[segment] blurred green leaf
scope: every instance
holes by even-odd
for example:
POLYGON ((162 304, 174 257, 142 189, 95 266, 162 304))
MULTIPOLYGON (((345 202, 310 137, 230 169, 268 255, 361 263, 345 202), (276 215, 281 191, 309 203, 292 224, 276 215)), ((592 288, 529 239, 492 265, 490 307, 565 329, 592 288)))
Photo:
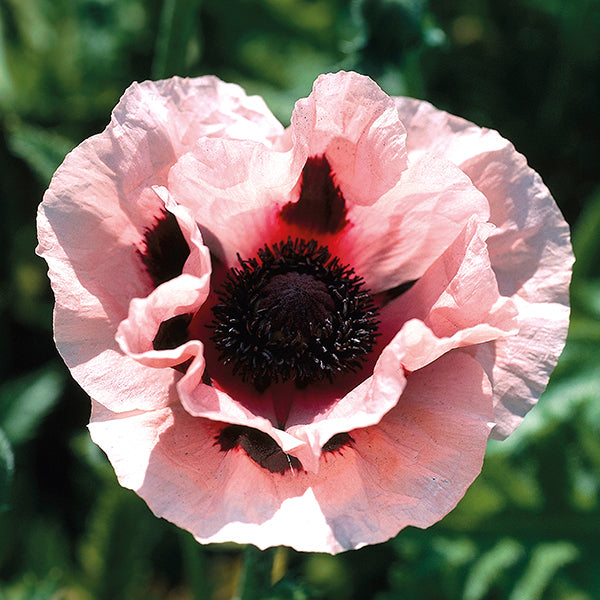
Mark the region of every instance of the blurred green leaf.
MULTIPOLYGON (((583 210, 578 219, 573 231, 573 245, 577 261, 574 267, 574 272, 577 277, 581 279, 588 277, 600 277, 600 188, 589 199, 586 203, 583 210)), ((596 296, 596 302, 600 302, 600 299, 596 296)))
POLYGON ((195 540, 191 534, 186 531, 180 530, 179 535, 182 550, 183 566, 188 584, 194 600, 210 600, 212 594, 207 575, 207 562, 203 547, 195 540))
POLYGON ((7 62, 5 46, 5 28, 6 26, 2 15, 0 12, 0 107, 4 108, 6 106, 10 105, 13 100, 14 86, 9 68, 7 62))
POLYGON ((411 95, 421 97, 424 91, 424 86, 420 56, 422 48, 438 46, 445 41, 445 34, 434 23, 432 15, 427 10, 427 0, 354 0, 352 7, 357 32, 354 42, 354 64, 350 66, 375 78, 391 95, 411 95))
POLYGON ((35 577, 30 574, 26 574, 22 579, 4 590, 0 590, 0 600, 61 600, 67 597, 60 594, 60 586, 55 574, 50 574, 41 580, 35 577), (5 592, 4 596, 1 591, 5 592))
POLYGON ((317 593, 301 583, 284 579, 276 584, 271 595, 266 598, 266 600, 315 600, 318 598, 326 598, 326 596, 317 593))
POLYGON ((10 443, 2 429, 0 429, 0 512, 8 507, 8 502, 14 467, 14 458, 10 443))
POLYGON ((15 445, 25 442, 33 436, 40 423, 50 412, 59 400, 64 389, 66 378, 64 370, 54 362, 39 370, 15 380, 4 383, 0 388, 0 425, 4 428, 7 438, 15 445))
POLYGON ((8 133, 8 145, 13 154, 26 162, 33 172, 37 174, 44 185, 48 184, 53 174, 64 159, 66 155, 74 146, 73 142, 59 134, 37 126, 24 123, 14 118, 9 120, 8 133))
POLYGON ((497 581, 501 578, 505 571, 511 567, 521 558, 524 553, 523 546, 513 539, 506 538, 499 541, 489 550, 482 555, 474 564, 469 574, 465 583, 463 600, 482 600, 486 597, 497 581))
POLYGON ((82 561, 89 579, 88 586, 94 600, 129 600, 144 598, 143 590, 150 573, 150 557, 160 531, 160 523, 149 511, 141 499, 131 492, 118 487, 113 483, 98 491, 98 499, 81 552, 82 561))
POLYGON ((401 63, 407 50, 419 45, 422 40, 422 23, 425 12, 425 0, 359 0, 354 3, 367 35, 364 43, 363 52, 375 59, 386 62, 401 63))
POLYGON ((26 536, 20 545, 22 554, 21 559, 30 574, 43 579, 49 572, 60 573, 65 572, 72 566, 67 533, 60 522, 52 518, 41 516, 35 516, 28 525, 27 529, 20 528, 20 533, 26 536))
POLYGON ((338 556, 332 556, 325 554, 309 554, 306 558, 304 565, 304 579, 310 587, 321 592, 326 599, 331 600, 344 600, 352 596, 352 581, 348 566, 342 558, 338 556))
POLYGON ((516 584, 508 600, 537 600, 541 599, 558 570, 577 559, 579 555, 578 549, 572 543, 559 541, 540 544, 534 549, 530 562, 523 576, 516 584))
POLYGON ((156 80, 176 75, 185 75, 190 62, 191 41, 197 41, 196 52, 200 52, 198 33, 200 29, 199 24, 199 12, 201 0, 164 0, 161 15, 154 60, 152 67, 152 75, 156 80))
POLYGON ((240 600, 263 600, 272 588, 271 577, 274 557, 277 550, 276 548, 269 548, 265 550, 260 550, 254 546, 249 545, 243 550, 243 555, 241 572, 239 577, 236 597, 240 600))

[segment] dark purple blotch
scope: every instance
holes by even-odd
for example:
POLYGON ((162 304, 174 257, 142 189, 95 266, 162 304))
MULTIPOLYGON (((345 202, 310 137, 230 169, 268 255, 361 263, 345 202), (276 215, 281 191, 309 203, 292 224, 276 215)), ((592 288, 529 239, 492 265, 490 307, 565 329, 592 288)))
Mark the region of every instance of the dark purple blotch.
POLYGON ((302 172, 299 198, 297 202, 292 202, 285 204, 280 213, 281 218, 288 224, 300 226, 322 234, 332 234, 337 233, 343 229, 347 223, 346 217, 347 211, 344 198, 339 188, 334 181, 331 167, 326 157, 323 155, 311 157, 307 160, 302 172))
POLYGON ((322 453, 331 453, 341 451, 342 448, 347 447, 353 447, 354 439, 348 433, 342 432, 335 435, 326 442, 322 447, 322 453))
POLYGON ((375 298, 375 300, 380 306, 384 306, 397 298, 412 288, 412 286, 419 280, 411 280, 389 289, 379 293, 375 298))
POLYGON ((146 229, 144 237, 144 250, 138 250, 142 261, 152 279, 154 286, 157 287, 163 283, 181 275, 185 263, 190 253, 190 248, 184 236, 174 215, 163 208, 162 215, 157 218, 154 226, 146 229))
POLYGON ((164 350, 177 348, 185 343, 189 340, 189 332, 188 328, 194 314, 189 313, 175 316, 162 322, 153 341, 153 350, 164 350))
POLYGON ((226 452, 238 447, 242 448, 251 460, 273 473, 283 474, 287 471, 303 471, 302 463, 295 457, 285 453, 277 443, 268 434, 256 429, 240 425, 228 425, 216 437, 216 443, 222 451, 226 452))

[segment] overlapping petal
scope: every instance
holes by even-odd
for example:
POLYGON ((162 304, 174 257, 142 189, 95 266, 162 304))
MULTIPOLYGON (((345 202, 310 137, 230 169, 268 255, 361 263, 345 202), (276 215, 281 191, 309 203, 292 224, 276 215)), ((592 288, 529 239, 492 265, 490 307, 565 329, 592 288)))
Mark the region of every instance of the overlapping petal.
POLYGON ((309 156, 325 155, 330 163, 346 199, 350 204, 371 205, 396 184, 406 167, 406 130, 398 116, 393 100, 367 77, 354 73, 340 73, 320 76, 314 83, 312 92, 308 98, 297 101, 291 120, 291 130, 295 141, 307 143, 309 156))
POLYGON ((151 283, 139 257, 146 231, 160 214, 166 204, 151 187, 165 184, 168 170, 182 153, 202 135, 258 139, 264 144, 284 130, 259 98, 248 98, 239 86, 224 83, 213 77, 204 77, 193 81, 177 78, 160 82, 146 82, 130 86, 115 109, 110 123, 104 132, 85 141, 69 154, 55 174, 38 212, 39 247, 36 251, 48 261, 49 274, 55 294, 55 337, 58 348, 76 380, 94 397, 117 410, 163 405, 172 401, 174 374, 171 370, 151 370, 123 354, 114 337, 118 324, 127 317, 131 298, 144 298, 151 290, 151 283))
POLYGON ((428 103, 407 98, 395 98, 398 113, 410 132, 407 144, 410 158, 432 153, 454 162, 486 197, 490 206, 490 221, 497 227, 488 240, 490 259, 502 294, 512 298, 519 308, 520 328, 519 334, 493 342, 490 347, 477 348, 479 358, 486 368, 494 386, 496 427, 493 436, 505 438, 519 423, 541 394, 564 346, 568 325, 568 294, 573 256, 569 240, 569 229, 550 193, 537 173, 528 166, 525 158, 514 149, 513 145, 494 131, 479 127, 460 118, 437 109, 428 103))
POLYGON ((370 289, 374 292, 380 292, 419 278, 431 264, 455 239, 473 215, 486 222, 489 216, 489 206, 485 197, 473 185, 470 179, 452 163, 434 156, 425 156, 411 163, 396 186, 382 197, 371 207, 354 206, 349 212, 348 218, 354 225, 346 233, 341 241, 339 251, 365 278, 370 289))
POLYGON ((174 203, 165 188, 155 188, 155 192, 164 200, 165 206, 175 217, 189 248, 190 253, 183 266, 181 275, 161 284, 145 298, 133 298, 129 305, 128 317, 119 324, 115 337, 124 353, 144 365, 152 367, 174 367, 197 355, 202 354, 203 346, 198 340, 191 340, 182 345, 166 348, 156 348, 155 340, 162 324, 173 319, 189 316, 189 321, 207 299, 210 289, 211 263, 208 249, 204 244, 199 230, 187 209, 174 203))
POLYGON ((518 329, 518 311, 511 300, 500 295, 487 250, 486 240, 494 228, 474 217, 466 225, 461 233, 409 291, 382 309, 382 343, 394 336, 403 349, 403 367, 410 371, 418 370, 453 348, 483 343, 515 334, 518 329))
POLYGON ((170 171, 168 181, 168 189, 177 203, 187 206, 193 213, 206 241, 214 255, 229 267, 235 265, 237 253, 244 257, 253 256, 266 241, 279 240, 276 233, 282 233, 275 221, 277 207, 286 202, 297 183, 307 157, 306 148, 296 147, 285 150, 277 150, 260 143, 227 139, 217 139, 203 138, 187 153, 182 156, 170 171))
POLYGON ((402 366, 403 355, 397 343, 391 343, 381 353, 371 375, 362 382, 360 376, 350 376, 350 380, 358 382, 355 386, 348 385, 343 388, 332 384, 313 385, 308 390, 299 390, 291 385, 276 386, 264 394, 252 394, 242 387, 237 398, 224 391, 202 383, 202 365, 192 366, 177 386, 182 404, 190 414, 208 419, 249 426, 264 432, 277 441, 285 452, 297 457, 305 468, 316 472, 322 452, 322 446, 336 434, 378 423, 385 414, 395 406, 406 385, 406 380, 402 366), (277 407, 285 403, 285 425, 277 425, 279 421, 277 407), (347 387, 351 387, 350 391, 342 393, 347 387))
POLYGON ((221 423, 192 417, 179 407, 117 415, 95 402, 90 427, 92 438, 107 451, 121 484, 134 490, 146 500, 153 512, 191 531, 201 542, 238 541, 264 547, 283 544, 305 551, 325 551, 333 553, 387 540, 408 524, 426 528, 452 509, 480 470, 492 417, 490 384, 480 365, 466 354, 457 351, 412 376, 396 407, 378 425, 352 432, 353 446, 322 457, 318 475, 304 472, 284 476, 267 472, 238 449, 223 454, 214 443, 221 423))

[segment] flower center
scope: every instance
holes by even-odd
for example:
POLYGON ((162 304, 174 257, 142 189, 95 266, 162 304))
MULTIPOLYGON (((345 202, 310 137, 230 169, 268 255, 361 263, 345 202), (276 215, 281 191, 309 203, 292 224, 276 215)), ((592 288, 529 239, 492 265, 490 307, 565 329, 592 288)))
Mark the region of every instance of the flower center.
POLYGON ((325 284, 313 275, 291 271, 286 273, 273 276, 269 282, 264 287, 257 301, 255 310, 256 318, 261 320, 262 329, 269 327, 273 329, 273 337, 277 336, 281 337, 284 332, 292 333, 294 337, 300 337, 304 342, 308 341, 317 326, 324 326, 334 307, 334 302, 325 284))
POLYGON ((245 381, 251 381, 259 391, 263 391, 272 383, 292 381, 299 387, 359 369, 373 346, 377 328, 377 311, 361 278, 355 275, 353 269, 340 263, 338 257, 332 257, 328 249, 314 240, 290 240, 263 247, 254 259, 242 260, 239 256, 240 267, 231 269, 218 295, 219 301, 213 308, 212 337, 223 363, 232 365, 233 371, 245 381))

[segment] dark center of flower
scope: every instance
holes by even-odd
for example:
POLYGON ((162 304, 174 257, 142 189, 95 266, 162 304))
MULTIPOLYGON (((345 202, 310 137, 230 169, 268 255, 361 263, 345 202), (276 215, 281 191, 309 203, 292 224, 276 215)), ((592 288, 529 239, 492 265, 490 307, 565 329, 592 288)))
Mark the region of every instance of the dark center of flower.
POLYGON ((299 387, 359 369, 373 346, 377 328, 377 311, 361 279, 316 241, 290 240, 260 249, 256 258, 242 260, 239 256, 240 267, 231 269, 222 288, 218 293, 219 301, 213 308, 212 337, 223 363, 232 365, 233 371, 245 381, 251 381, 260 392, 272 383, 292 381, 299 387))
POLYGON ((256 313, 261 313, 265 327, 270 327, 281 336, 283 331, 294 332, 306 340, 311 336, 315 325, 323 325, 334 308, 334 302, 325 284, 311 274, 292 272, 276 275, 264 286, 256 305, 256 313))

